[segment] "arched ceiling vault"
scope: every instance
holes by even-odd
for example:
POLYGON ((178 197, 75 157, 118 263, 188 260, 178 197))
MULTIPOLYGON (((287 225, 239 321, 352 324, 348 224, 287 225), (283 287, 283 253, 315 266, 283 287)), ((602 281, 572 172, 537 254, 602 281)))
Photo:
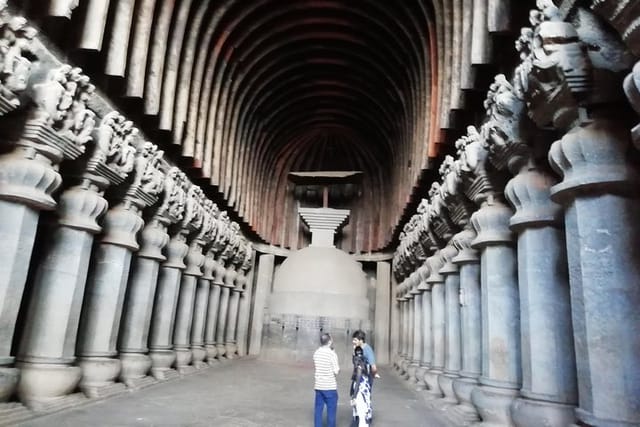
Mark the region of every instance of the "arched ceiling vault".
POLYGON ((288 180, 289 171, 363 170, 361 197, 354 199, 348 240, 342 243, 343 248, 356 253, 383 250, 392 243, 409 205, 420 199, 426 173, 445 142, 443 130, 451 128, 450 111, 465 109, 464 90, 474 89, 473 67, 490 61, 490 3, 510 3, 506 0, 415 0, 400 2, 372 0, 228 0, 224 1, 172 0, 84 0, 73 10, 67 0, 51 0, 48 11, 39 0, 14 0, 12 4, 48 30, 44 33, 91 76, 99 88, 127 113, 133 116, 149 137, 175 155, 175 161, 206 185, 204 189, 226 205, 255 237, 275 245, 292 246, 298 239, 298 222, 288 180), (64 31, 67 19, 77 33, 64 31))

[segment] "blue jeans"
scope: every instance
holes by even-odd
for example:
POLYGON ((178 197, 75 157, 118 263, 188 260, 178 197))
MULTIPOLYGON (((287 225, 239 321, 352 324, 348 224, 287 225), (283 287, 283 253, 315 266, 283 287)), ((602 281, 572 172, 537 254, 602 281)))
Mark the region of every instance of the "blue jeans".
POLYGON ((327 407, 327 427, 336 427, 336 418, 338 395, 337 390, 315 390, 314 426, 315 427, 322 427, 322 416, 325 403, 327 407))

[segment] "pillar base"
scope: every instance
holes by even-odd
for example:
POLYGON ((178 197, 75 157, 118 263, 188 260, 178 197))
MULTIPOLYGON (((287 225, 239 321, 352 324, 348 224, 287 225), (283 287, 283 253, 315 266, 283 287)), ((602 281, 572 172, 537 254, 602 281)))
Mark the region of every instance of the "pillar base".
POLYGON ((152 362, 151 372, 154 378, 163 381, 178 377, 180 375, 172 367, 176 359, 176 353, 172 350, 151 350, 149 354, 152 362))
POLYGON ((456 397, 454 392, 453 385, 454 380, 458 378, 456 374, 444 373, 438 376, 438 383, 444 395, 444 396, 440 402, 455 405, 459 403, 456 397))
POLYGON ((407 372, 405 378, 410 384, 417 384, 416 376, 419 365, 415 363, 410 363, 408 367, 407 368, 407 372))
POLYGON ((191 349, 187 348, 175 348, 176 356, 176 369, 181 373, 183 372, 180 370, 187 370, 186 368, 190 365, 193 358, 193 354, 191 353, 191 349))
POLYGON ((236 351, 237 351, 237 347, 236 343, 232 342, 230 342, 225 344, 226 351, 225 356, 228 359, 233 359, 237 358, 236 351))
POLYGON ((424 379, 427 385, 428 385, 428 389, 425 394, 425 398, 428 400, 438 399, 442 397, 443 394, 438 382, 438 378, 442 371, 438 369, 431 369, 425 373, 424 379))
POLYGON ((82 377, 80 383, 80 387, 89 386, 102 386, 114 383, 121 371, 121 360, 107 357, 81 357, 78 361, 78 365, 82 370, 82 377))
POLYGON ((486 385, 480 385, 473 390, 471 398, 474 405, 483 421, 479 423, 474 424, 474 426, 491 427, 502 427, 506 426, 511 427, 515 426, 511 418, 510 408, 514 400, 518 396, 519 391, 515 389, 500 388, 486 385))
POLYGON ((45 410, 49 407, 57 407, 61 404, 66 408, 66 401, 70 399, 73 401, 78 400, 78 396, 72 397, 68 395, 75 390, 82 376, 82 371, 80 367, 63 364, 51 364, 39 363, 17 362, 16 367, 20 369, 20 377, 17 388, 17 393, 20 400, 27 406, 35 410, 45 410))
POLYGON ((204 360, 207 355, 206 350, 201 346, 191 346, 192 360, 192 364, 196 369, 200 369, 204 368, 208 366, 204 360))
POLYGON ((575 406, 546 401, 542 401, 523 398, 514 399, 511 409, 511 413, 514 424, 518 427, 535 427, 539 426, 552 427, 562 427, 576 423, 575 410, 575 406))
POLYGON ((205 345, 206 356, 207 362, 210 366, 213 366, 219 364, 220 362, 217 358, 217 350, 215 345, 207 344, 209 345, 205 345))
POLYGON ((220 360, 225 356, 226 352, 226 346, 223 344, 216 344, 217 356, 218 360, 220 360))
POLYGON ((427 389, 427 386, 424 380, 424 377, 427 371, 428 371, 428 367, 424 366, 419 366, 416 371, 415 375, 416 381, 416 385, 415 389, 418 391, 423 391, 427 389))
POLYGON ((474 388, 478 387, 477 379, 466 377, 458 377, 453 382, 453 390, 459 402, 452 410, 461 421, 466 423, 478 421, 479 420, 479 416, 471 401, 471 395, 474 388))
POLYGON ((20 377, 20 372, 18 369, 10 367, 0 367, 0 402, 5 402, 13 395, 16 390, 20 377))
POLYGON ((585 425, 603 427, 631 427, 639 425, 640 419, 638 419, 631 421, 619 420, 607 419, 595 416, 591 414, 580 408, 577 408, 575 412, 578 419, 582 422, 578 427, 582 427, 585 425))
POLYGON ((121 353, 120 355, 121 365, 120 380, 129 387, 135 388, 134 383, 144 378, 149 378, 147 375, 152 365, 151 359, 148 355, 141 353, 121 353))

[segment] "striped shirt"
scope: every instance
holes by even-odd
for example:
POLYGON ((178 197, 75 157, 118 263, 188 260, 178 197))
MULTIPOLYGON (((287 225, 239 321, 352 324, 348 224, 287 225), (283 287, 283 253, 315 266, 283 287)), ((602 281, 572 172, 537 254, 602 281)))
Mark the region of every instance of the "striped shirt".
POLYGON ((335 352, 327 346, 322 346, 316 350, 313 356, 314 366, 315 364, 315 381, 314 390, 337 390, 336 374, 337 376, 339 370, 338 358, 335 352))

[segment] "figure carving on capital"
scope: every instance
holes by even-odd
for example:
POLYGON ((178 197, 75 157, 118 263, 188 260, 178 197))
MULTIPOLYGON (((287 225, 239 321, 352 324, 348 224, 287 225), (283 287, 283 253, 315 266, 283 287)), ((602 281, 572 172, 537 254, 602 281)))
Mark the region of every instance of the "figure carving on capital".
POLYGON ((503 186, 496 187, 492 182, 487 169, 488 152, 484 146, 484 140, 486 137, 486 127, 482 127, 482 135, 475 126, 467 126, 467 134, 456 141, 456 145, 458 156, 459 166, 456 170, 459 175, 464 194, 471 200, 478 205, 482 205, 485 201, 492 201, 498 188, 503 188, 503 186))
POLYGON ((80 68, 75 68, 65 64, 60 67, 50 70, 45 81, 33 85, 33 100, 36 106, 30 113, 30 121, 47 125, 59 134, 72 142, 83 153, 84 145, 90 140, 95 123, 95 115, 87 106, 87 102, 93 94, 95 89, 87 76, 83 74, 80 68))
POLYGON ((32 43, 38 31, 27 25, 26 19, 10 15, 4 10, 6 2, 0 5, 0 49, 0 116, 20 106, 19 92, 26 90, 31 71, 32 61, 36 60, 32 48, 32 43))
POLYGON ((90 173, 99 175, 109 180, 110 184, 120 184, 133 169, 136 149, 130 136, 137 136, 137 129, 133 128, 132 123, 126 121, 125 117, 116 111, 113 111, 104 116, 99 126, 94 131, 95 148, 87 165, 87 169, 90 173))
POLYGON ((443 197, 443 193, 442 188, 439 182, 434 181, 431 186, 428 194, 430 198, 428 216, 430 227, 438 238, 440 243, 446 242, 455 232, 453 223, 450 221, 443 197))
POLYGON ((489 152, 489 159, 496 168, 501 170, 508 168, 514 175, 530 158, 530 150, 527 142, 530 138, 531 128, 526 111, 526 105, 523 99, 519 97, 514 87, 503 74, 498 74, 489 89, 484 105, 486 109, 488 120, 486 124, 487 138, 483 141, 485 147, 489 152))
POLYGON ((215 237, 217 229, 217 220, 218 210, 217 205, 210 200, 205 198, 201 206, 202 218, 202 223, 198 234, 197 239, 206 245, 210 244, 215 237))
POLYGON ((439 169, 439 172, 442 180, 441 189, 442 198, 452 221, 459 228, 464 228, 469 222, 470 216, 474 209, 471 203, 460 191, 461 180, 459 172, 460 162, 449 155, 446 155, 439 169))
POLYGON ((203 214, 201 205, 204 198, 204 195, 200 187, 196 185, 192 185, 187 189, 185 212, 181 224, 182 229, 188 232, 192 232, 201 228, 203 220, 203 214))
POLYGON ((529 110, 529 116, 539 127, 552 126, 557 129, 567 130, 587 120, 587 114, 595 106, 618 101, 620 97, 620 72, 632 66, 631 57, 617 37, 593 13, 582 7, 574 5, 562 12, 551 0, 537 0, 538 10, 531 11, 530 18, 533 30, 523 30, 521 37, 516 43, 516 48, 520 53, 522 63, 516 70, 516 86, 521 85, 529 110), (527 43, 525 34, 531 34, 531 40, 527 43))
POLYGON ((163 200, 153 216, 158 219, 163 218, 170 223, 177 223, 183 219, 186 200, 186 194, 185 187, 187 179, 185 175, 181 172, 179 168, 174 166, 170 168, 164 181, 163 200))
POLYGON ((252 259, 252 250, 253 248, 251 242, 247 241, 245 243, 245 254, 243 262, 242 261, 241 271, 245 272, 245 273, 251 269, 252 259))

